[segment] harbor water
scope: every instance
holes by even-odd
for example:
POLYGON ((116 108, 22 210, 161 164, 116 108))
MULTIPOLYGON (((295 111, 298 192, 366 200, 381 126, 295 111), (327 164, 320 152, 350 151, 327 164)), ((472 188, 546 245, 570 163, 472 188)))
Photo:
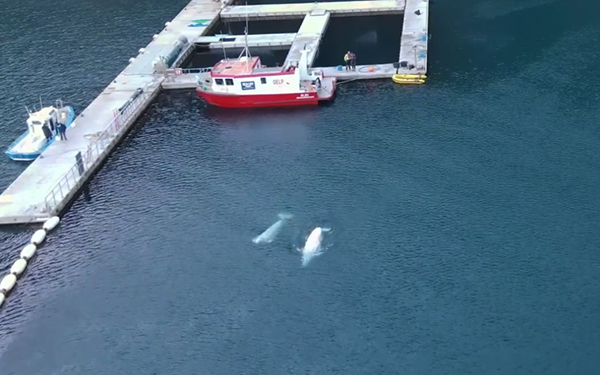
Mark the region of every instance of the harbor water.
MULTIPOLYGON (((434 0, 430 10, 429 82, 421 87, 399 86, 387 80, 341 84, 335 103, 312 109, 238 111, 209 108, 190 91, 162 93, 63 218, 0 311, 0 367, 2 375, 103 374, 475 374, 595 374, 600 364, 600 250, 600 152, 600 79, 593 71, 600 63, 599 5, 582 1, 486 1, 462 0, 453 3, 434 0), (303 268, 298 250, 314 226, 332 227, 324 236, 326 250, 303 268), (294 214, 271 244, 255 244, 251 240, 277 221, 282 211, 294 214)), ((0 73, 7 85, 0 93, 0 144, 7 146, 24 130, 25 105, 59 98, 81 111, 188 1, 125 0, 102 3, 60 0, 56 2, 0 0, 0 9, 9 14, 0 25, 0 73)), ((0 271, 5 275, 34 231, 31 227, 0 228, 0 271)), ((386 43, 387 26, 374 24, 360 37, 336 40, 344 48, 368 54, 374 43, 386 43)), ((0 158, 0 184, 4 189, 26 166, 0 158)), ((337 54, 324 49, 319 58, 335 61, 337 54)))

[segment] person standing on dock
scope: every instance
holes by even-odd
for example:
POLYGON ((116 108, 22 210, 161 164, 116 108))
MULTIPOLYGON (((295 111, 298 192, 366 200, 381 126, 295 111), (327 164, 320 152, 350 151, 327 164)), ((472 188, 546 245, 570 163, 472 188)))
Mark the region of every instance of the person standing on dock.
POLYGON ((346 70, 350 70, 350 59, 351 53, 349 50, 344 56, 344 61, 346 66, 346 70))
POLYGON ((66 141, 67 140, 66 133, 66 128, 65 124, 61 123, 60 122, 57 126, 57 129, 59 134, 62 141, 66 141))
POLYGON ((356 54, 352 52, 348 52, 350 53, 350 66, 351 70, 355 71, 356 69, 356 54))

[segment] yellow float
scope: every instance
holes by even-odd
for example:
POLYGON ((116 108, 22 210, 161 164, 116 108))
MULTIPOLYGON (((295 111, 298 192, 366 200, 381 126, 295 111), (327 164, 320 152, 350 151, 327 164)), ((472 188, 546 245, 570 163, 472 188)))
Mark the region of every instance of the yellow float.
POLYGON ((427 76, 426 75, 416 74, 394 74, 392 77, 393 82, 400 84, 424 84, 426 80, 427 76))

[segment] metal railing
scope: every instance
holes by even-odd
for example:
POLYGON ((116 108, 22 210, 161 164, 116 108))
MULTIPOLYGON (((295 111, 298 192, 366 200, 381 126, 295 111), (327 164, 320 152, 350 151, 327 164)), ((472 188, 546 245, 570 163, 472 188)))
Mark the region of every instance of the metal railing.
POLYGON ((204 68, 171 68, 166 70, 165 73, 166 78, 169 79, 169 78, 174 79, 176 76, 190 74, 203 74, 208 73, 212 71, 212 67, 208 67, 204 68))
MULTIPOLYGON (((109 123, 105 129, 93 135, 93 140, 88 146, 86 151, 76 155, 76 159, 73 165, 58 181, 54 187, 47 195, 45 199, 46 210, 50 213, 57 209, 66 196, 80 183, 83 175, 100 157, 107 149, 111 142, 121 134, 129 121, 133 121, 146 107, 146 100, 157 88, 150 88, 147 84, 144 88, 139 88, 125 104, 120 108, 114 110, 114 118, 109 123)), ((86 126, 81 121, 85 119, 77 119, 78 126, 86 126)))

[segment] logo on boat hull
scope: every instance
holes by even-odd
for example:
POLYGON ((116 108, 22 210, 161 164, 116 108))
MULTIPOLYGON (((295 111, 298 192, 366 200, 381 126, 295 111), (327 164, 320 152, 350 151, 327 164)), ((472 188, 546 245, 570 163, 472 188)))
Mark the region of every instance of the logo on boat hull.
POLYGON ((246 82, 241 82, 242 91, 243 90, 253 90, 255 89, 255 85, 254 81, 244 81, 246 82))
POLYGON ((300 95, 295 98, 297 99, 313 99, 313 96, 309 94, 305 93, 304 93, 300 94, 300 95))

